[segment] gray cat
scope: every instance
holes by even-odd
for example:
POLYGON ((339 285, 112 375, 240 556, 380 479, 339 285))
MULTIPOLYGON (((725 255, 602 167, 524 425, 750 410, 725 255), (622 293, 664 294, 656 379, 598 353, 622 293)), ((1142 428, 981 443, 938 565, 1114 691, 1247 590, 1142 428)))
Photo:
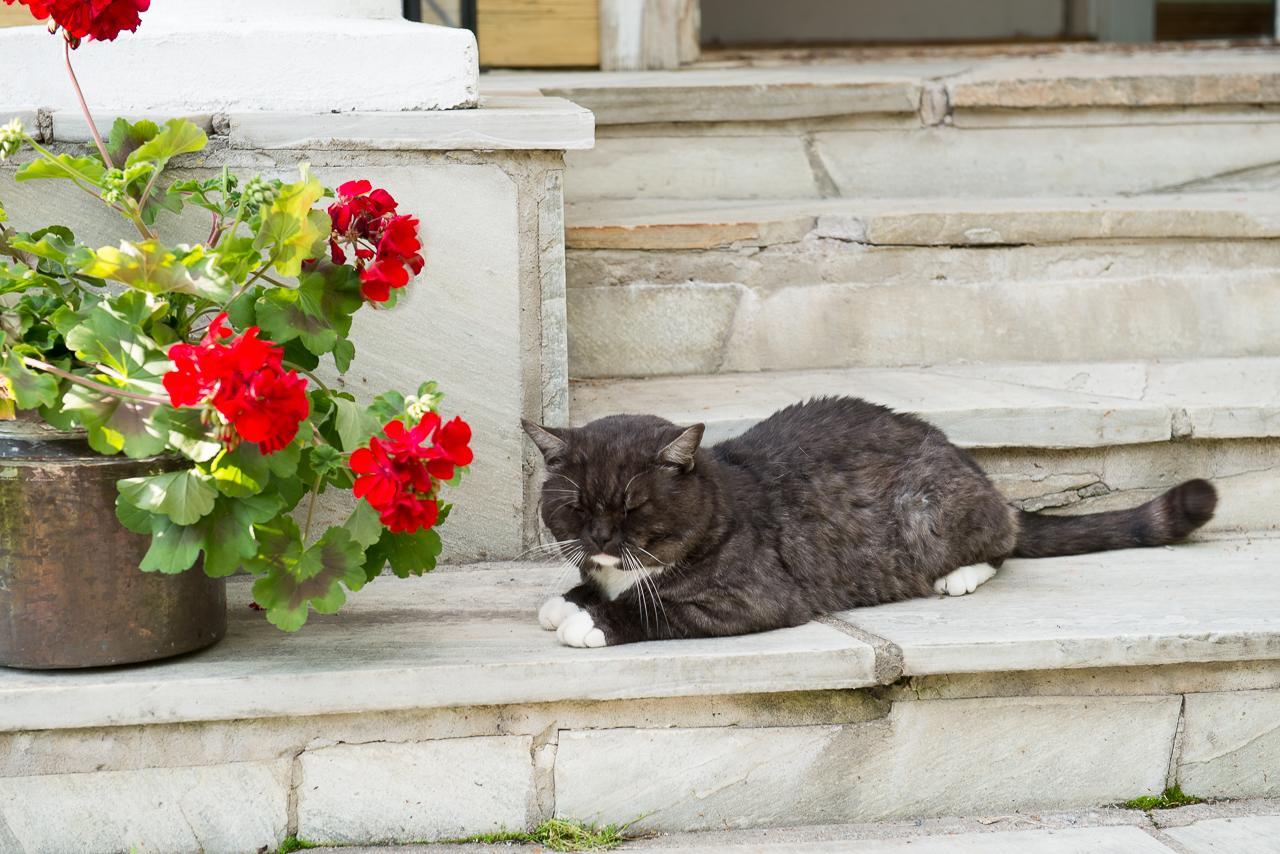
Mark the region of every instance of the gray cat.
POLYGON ((563 554, 579 567, 582 583, 541 607, 539 622, 568 646, 595 647, 658 639, 739 635, 798 625, 826 613, 940 593, 962 596, 991 578, 1006 558, 1059 556, 1177 542, 1210 520, 1217 502, 1215 487, 1203 480, 1191 480, 1134 509, 1071 517, 1038 515, 1011 508, 974 460, 928 423, 855 398, 823 398, 785 408, 740 436, 702 449, 703 425, 682 428, 654 416, 612 416, 573 430, 523 424, 548 464, 540 512, 563 554))

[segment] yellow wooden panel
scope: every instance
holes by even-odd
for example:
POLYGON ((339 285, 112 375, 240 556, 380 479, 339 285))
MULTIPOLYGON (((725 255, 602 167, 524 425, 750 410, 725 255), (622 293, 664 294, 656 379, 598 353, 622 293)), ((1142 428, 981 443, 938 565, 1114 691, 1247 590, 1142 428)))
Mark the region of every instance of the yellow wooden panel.
POLYGON ((478 0, 476 24, 481 64, 488 66, 513 67, 599 66, 599 0, 478 0))
POLYGON ((22 26, 35 24, 37 22, 25 6, 18 6, 0 5, 0 27, 22 26))

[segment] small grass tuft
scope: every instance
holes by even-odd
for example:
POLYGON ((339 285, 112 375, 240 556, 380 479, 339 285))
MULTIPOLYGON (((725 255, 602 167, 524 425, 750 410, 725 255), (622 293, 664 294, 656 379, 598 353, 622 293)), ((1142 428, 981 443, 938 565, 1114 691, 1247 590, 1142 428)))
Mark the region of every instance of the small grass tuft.
POLYGON ((1199 803, 1203 803, 1203 799, 1183 793, 1179 786, 1175 785, 1165 790, 1160 796, 1142 796, 1123 803, 1125 808, 1147 811, 1162 809, 1172 809, 1199 803))
POLYGON ((460 844, 471 843, 498 844, 507 843, 538 844, 558 852, 578 852, 605 851, 616 847, 625 841, 625 827, 610 825, 603 827, 576 821, 561 819, 552 819, 542 823, 532 831, 504 831, 488 834, 482 834, 452 841, 460 844))
POLYGON ((300 839, 295 836, 289 836, 284 839, 277 851, 277 854, 293 854, 299 851, 321 847, 320 843, 315 843, 300 839))

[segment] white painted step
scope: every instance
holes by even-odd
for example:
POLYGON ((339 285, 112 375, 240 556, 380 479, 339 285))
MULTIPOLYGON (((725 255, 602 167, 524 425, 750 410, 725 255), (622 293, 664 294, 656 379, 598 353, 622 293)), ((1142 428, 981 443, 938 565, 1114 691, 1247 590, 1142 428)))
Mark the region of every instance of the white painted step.
POLYGON ((1083 361, 1276 355, 1280 309, 1280 192, 1234 192, 1097 198, 956 198, 880 200, 829 199, 762 202, 651 200, 585 203, 569 207, 567 229, 571 374, 583 378, 924 364, 964 361, 1083 361))

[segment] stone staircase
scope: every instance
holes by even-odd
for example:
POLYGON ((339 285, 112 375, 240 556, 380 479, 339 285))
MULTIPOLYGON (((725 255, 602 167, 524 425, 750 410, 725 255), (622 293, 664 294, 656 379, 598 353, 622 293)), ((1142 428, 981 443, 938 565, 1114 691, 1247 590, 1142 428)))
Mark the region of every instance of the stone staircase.
POLYGON ((707 422, 711 438, 732 435, 784 404, 815 394, 850 393, 926 415, 974 452, 1012 499, 1030 509, 1096 510, 1128 505, 1188 477, 1212 477, 1223 492, 1215 527, 1189 546, 1008 564, 975 595, 856 610, 792 629, 749 637, 578 650, 563 648, 535 622, 537 606, 566 582, 563 568, 522 562, 449 567, 421 580, 378 580, 334 617, 315 615, 299 635, 282 635, 248 609, 249 587, 233 582, 231 631, 221 645, 181 660, 97 673, 0 673, 0 851, 256 851, 294 835, 313 843, 366 844, 450 839, 534 825, 552 815, 671 832, 1025 813, 1115 804, 1176 785, 1205 798, 1280 797, 1280 544, 1276 537, 1280 456, 1280 53, 1221 52, 1062 53, 1039 57, 929 56, 807 66, 735 64, 673 72, 489 76, 486 93, 538 88, 593 108, 600 124, 598 149, 568 156, 568 309, 573 421, 629 410, 707 422))

